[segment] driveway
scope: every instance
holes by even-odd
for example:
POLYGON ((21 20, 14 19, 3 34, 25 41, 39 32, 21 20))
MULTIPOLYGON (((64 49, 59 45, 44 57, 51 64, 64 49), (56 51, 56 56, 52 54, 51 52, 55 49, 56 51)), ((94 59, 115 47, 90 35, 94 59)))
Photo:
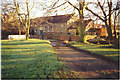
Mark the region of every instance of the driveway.
MULTIPOLYGON (((64 44, 61 43, 63 42, 55 41, 51 41, 53 46, 54 46, 54 48, 58 55, 60 61, 66 62, 64 63, 66 64, 68 69, 76 75, 75 79, 76 78, 112 78, 110 79, 114 78, 118 78, 119 75, 118 74, 119 70, 118 72, 118 66, 115 64, 111 62, 103 60, 100 58, 86 54, 86 52, 84 51, 79 51, 72 48, 68 47, 64 44)), ((72 76, 68 76, 68 78, 75 78, 72 76)))

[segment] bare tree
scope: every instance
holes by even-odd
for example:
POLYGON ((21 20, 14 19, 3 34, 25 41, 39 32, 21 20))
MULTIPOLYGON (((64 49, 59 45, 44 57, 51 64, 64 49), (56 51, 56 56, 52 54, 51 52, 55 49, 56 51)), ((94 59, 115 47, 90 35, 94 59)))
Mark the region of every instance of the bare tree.
POLYGON ((79 19, 80 21, 77 29, 78 33, 78 34, 80 37, 80 41, 84 42, 85 31, 84 28, 85 28, 84 21, 84 14, 85 4, 85 0, 78 0, 79 6, 78 7, 74 5, 68 0, 67 1, 68 3, 78 11, 79 15, 79 19))
MULTIPOLYGON (((77 2, 77 5, 72 4, 69 0, 66 0, 62 3, 58 5, 59 0, 57 0, 52 3, 50 8, 49 8, 47 13, 57 12, 56 11, 55 9, 57 9, 61 7, 62 6, 63 6, 68 3, 70 8, 70 11, 73 10, 71 8, 76 9, 78 11, 79 15, 79 20, 80 20, 77 31, 78 31, 78 35, 80 36, 80 41, 84 41, 84 34, 85 36, 84 27, 84 22, 83 24, 84 16, 85 2, 85 0, 77 0, 78 4, 77 2), (55 10, 55 11, 54 12, 54 10, 55 10)), ((68 6, 66 7, 62 7, 63 9, 61 10, 68 10, 68 6)), ((45 7, 45 9, 46 9, 46 8, 45 7)))
POLYGON ((48 16, 53 14, 56 14, 61 11, 63 12, 66 12, 67 13, 67 11, 69 11, 72 8, 68 6, 66 6, 67 2, 66 1, 63 1, 63 2, 61 0, 54 0, 53 2, 52 0, 48 0, 48 1, 46 1, 46 2, 44 1, 44 2, 40 3, 40 6, 42 6, 42 10, 45 10, 46 12, 45 12, 45 16, 48 16), (50 5, 48 5, 44 3, 48 3, 49 2, 50 5), (44 4, 44 5, 43 5, 44 4))
POLYGON ((113 8, 113 4, 112 0, 107 0, 107 3, 106 1, 106 0, 105 0, 102 2, 101 2, 98 0, 97 1, 96 6, 99 7, 103 15, 103 16, 100 15, 96 13, 91 9, 89 9, 87 5, 86 10, 87 10, 93 14, 93 15, 97 17, 102 21, 105 23, 107 30, 108 35, 108 39, 109 41, 112 40, 112 28, 111 30, 112 24, 112 15, 114 11, 112 10, 113 8), (108 5, 105 4, 106 2, 107 4, 108 5))
POLYGON ((114 11, 114 25, 113 23, 114 27, 114 37, 117 38, 116 27, 118 25, 117 20, 118 22, 118 16, 120 12, 119 10, 118 12, 119 8, 120 5, 119 4, 120 2, 117 0, 117 4, 115 8, 114 9, 115 13, 114 11))
POLYGON ((18 20, 16 15, 18 15, 14 12, 16 11, 12 9, 9 7, 13 4, 10 2, 6 2, 6 0, 4 0, 3 2, 2 0, 1 8, 1 12, 2 10, 1 15, 1 21, 2 25, 1 23, 1 28, 2 36, 1 34, 2 38, 4 38, 2 37, 7 38, 8 35, 11 34, 15 33, 16 34, 17 34, 18 28, 17 26, 19 26, 18 20), (6 36, 6 37, 5 37, 5 36, 6 36))
MULTIPOLYGON (((14 2, 14 4, 12 0, 8 0, 10 1, 8 2, 5 0, 4 2, 3 0, 2 8, 3 6, 2 10, 2 14, 9 15, 7 16, 8 18, 13 17, 12 20, 12 22, 16 23, 14 22, 19 20, 17 20, 17 16, 19 13, 19 4, 14 2), (11 13, 11 15, 8 14, 11 13), (14 18, 13 16, 14 14, 14 18), (14 6, 15 6, 15 7, 14 8, 14 6)), ((22 24, 21 26, 22 22, 20 16, 18 16, 20 23, 20 25, 15 26, 17 27, 19 31, 19 35, 22 35, 21 34, 21 28, 22 24)), ((3 24, 5 21, 3 17, 2 16, 3 24)), ((10 26, 9 25, 9 27, 10 27, 10 26)), ((19 37, 20 37, 21 36, 19 36, 19 37)))
MULTIPOLYGON (((26 7, 27 10, 23 13, 24 12, 20 12, 20 7, 21 5, 18 1, 14 0, 14 3, 17 14, 19 18, 20 24, 20 25, 19 30, 20 30, 20 26, 21 27, 25 26, 24 27, 26 38, 27 41, 29 39, 29 35, 30 21, 30 11, 31 11, 34 5, 34 2, 33 4, 31 8, 31 9, 29 9, 29 5, 28 0, 25 1, 26 7), (23 18, 23 16, 24 16, 24 17, 23 18)), ((19 31, 19 32, 20 32, 20 31, 19 31)))
POLYGON ((14 4, 15 6, 16 12, 18 16, 20 24, 20 26, 18 26, 19 30, 19 38, 21 34, 21 29, 23 25, 22 20, 20 14, 21 16, 19 9, 20 11, 19 6, 19 2, 18 2, 15 0, 14 0, 14 4))

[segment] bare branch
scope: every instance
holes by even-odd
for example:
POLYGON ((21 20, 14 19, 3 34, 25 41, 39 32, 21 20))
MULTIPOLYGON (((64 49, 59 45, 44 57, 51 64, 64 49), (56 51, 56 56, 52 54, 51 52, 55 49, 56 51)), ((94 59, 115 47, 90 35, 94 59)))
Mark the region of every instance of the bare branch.
POLYGON ((100 0, 96 0, 98 1, 98 5, 99 5, 106 19, 107 16, 105 12, 103 7, 99 1, 100 0))
POLYGON ((33 8, 35 4, 33 1, 32 9, 31 7, 30 11, 30 13, 33 8))
POLYGON ((58 0, 54 3, 53 4, 52 8, 60 1, 58 0))
POLYGON ((104 1, 102 5, 103 7, 105 3, 105 0, 104 1))
POLYGON ((90 11, 93 15, 97 16, 98 18, 104 22, 105 20, 99 16, 99 15, 95 13, 87 7, 86 6, 86 10, 90 11))
POLYGON ((49 10, 55 9, 62 6, 63 5, 64 5, 68 2, 65 2, 57 6, 50 9, 49 10))
POLYGON ((79 8, 78 8, 71 3, 72 2, 67 1, 69 4, 79 11, 79 8))

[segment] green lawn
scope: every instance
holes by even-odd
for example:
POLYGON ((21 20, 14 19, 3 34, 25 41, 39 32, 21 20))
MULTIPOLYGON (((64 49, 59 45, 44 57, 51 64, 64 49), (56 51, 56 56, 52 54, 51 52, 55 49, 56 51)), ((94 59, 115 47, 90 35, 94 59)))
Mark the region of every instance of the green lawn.
POLYGON ((89 51, 96 54, 102 55, 111 59, 111 60, 118 61, 120 56, 119 53, 120 50, 118 49, 114 49, 112 46, 108 45, 95 44, 89 43, 90 44, 86 44, 79 42, 76 43, 71 45, 78 48, 79 49, 81 49, 89 51))
POLYGON ((57 60, 57 55, 56 55, 54 50, 50 44, 50 42, 46 40, 31 39, 29 40, 1 40, 1 54, 2 58, 1 62, 2 68, 1 66, 2 72, 2 78, 20 78, 59 78, 59 75, 57 75, 58 70, 64 68, 63 65, 63 63, 57 60))

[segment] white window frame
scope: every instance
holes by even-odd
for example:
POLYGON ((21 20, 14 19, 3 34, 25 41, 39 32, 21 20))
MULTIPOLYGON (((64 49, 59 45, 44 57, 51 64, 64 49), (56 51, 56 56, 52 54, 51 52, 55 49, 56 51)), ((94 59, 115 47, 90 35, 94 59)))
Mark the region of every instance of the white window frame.
POLYGON ((37 30, 36 28, 34 32, 37 32, 37 30))
POLYGON ((55 27, 53 25, 52 27, 52 32, 54 32, 53 28, 55 27))
POLYGON ((60 32, 63 32, 62 28, 61 30, 60 28, 60 32))
POLYGON ((49 25, 48 28, 48 32, 50 32, 49 29, 49 25))
POLYGON ((43 32, 46 32, 46 28, 47 27, 43 26, 43 30, 44 28, 43 32))
POLYGON ((37 25, 34 26, 37 27, 37 25))
POLYGON ((60 32, 63 32, 63 29, 62 29, 64 25, 62 23, 60 30, 60 32))

